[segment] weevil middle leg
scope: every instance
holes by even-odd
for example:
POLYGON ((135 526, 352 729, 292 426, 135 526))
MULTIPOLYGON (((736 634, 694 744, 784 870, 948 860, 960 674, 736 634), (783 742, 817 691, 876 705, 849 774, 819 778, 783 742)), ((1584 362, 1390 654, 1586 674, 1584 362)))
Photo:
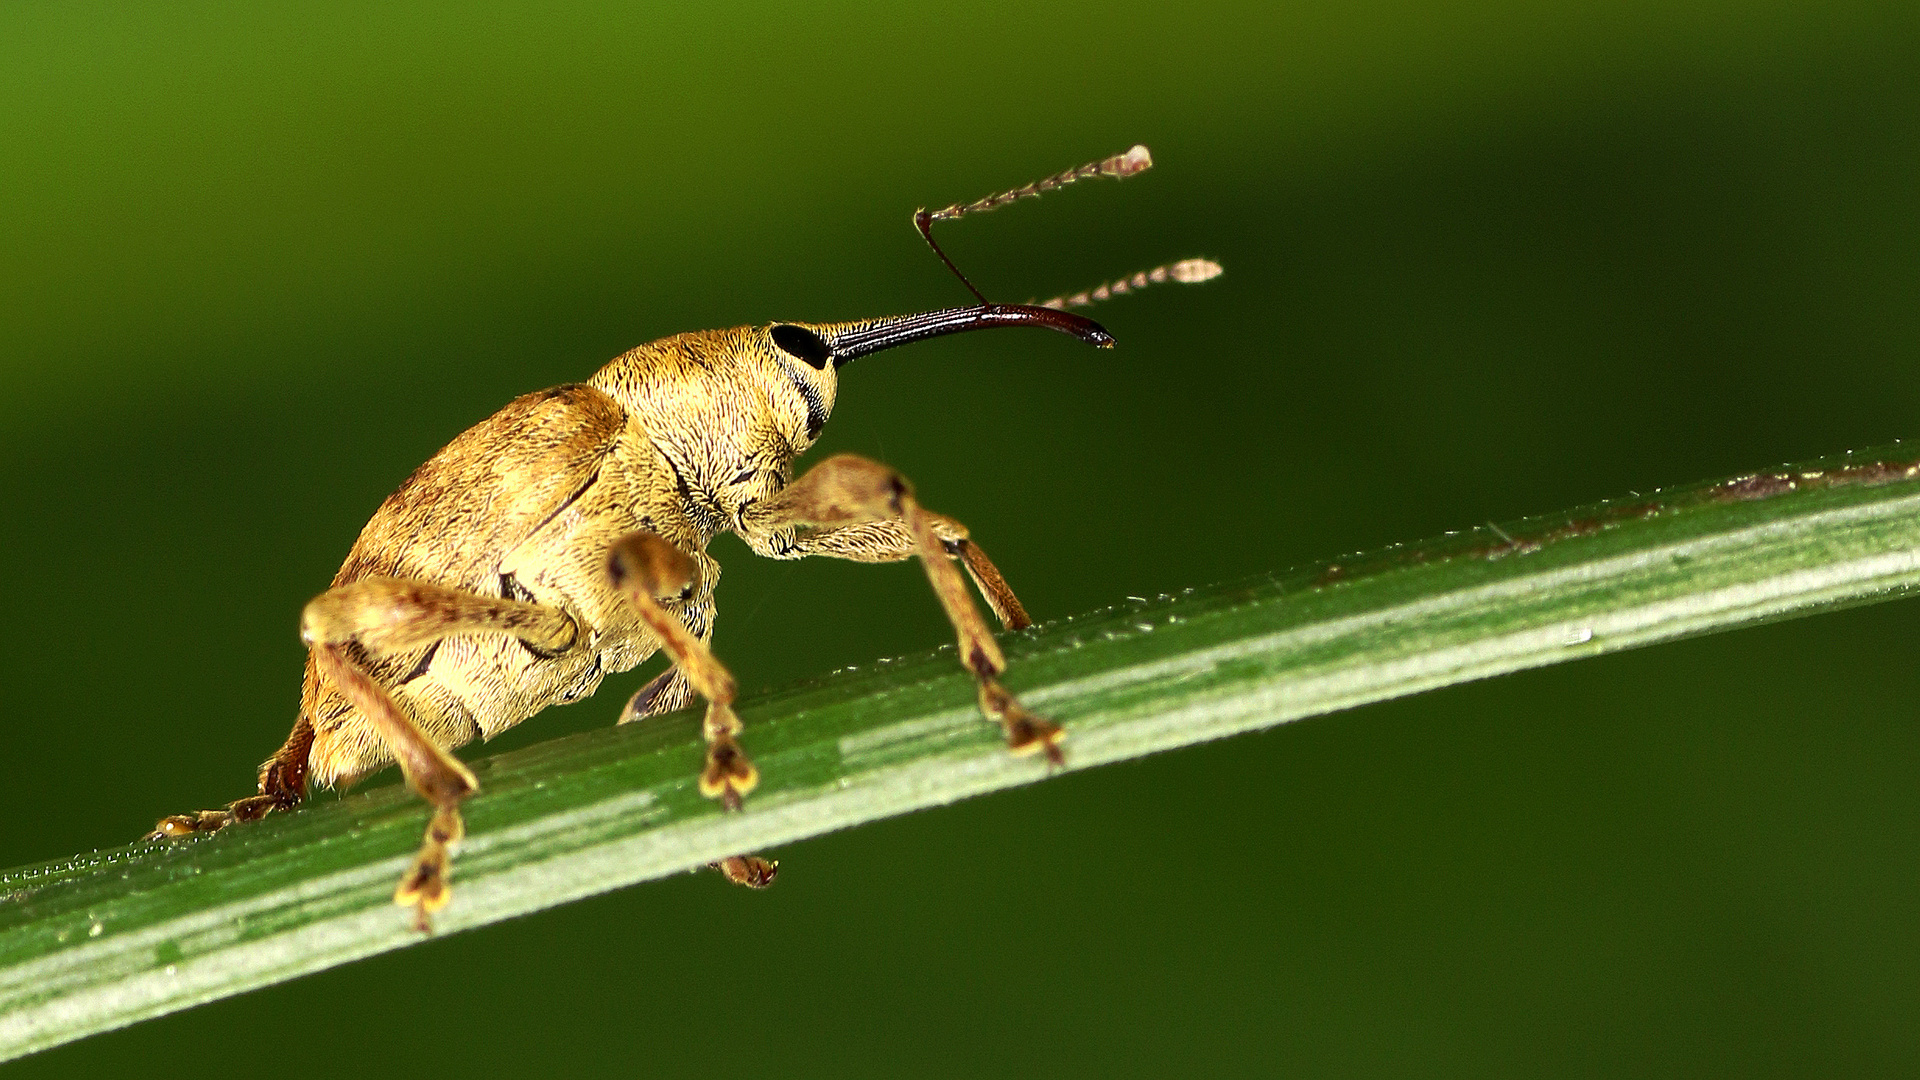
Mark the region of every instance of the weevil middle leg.
POLYGON ((699 783, 702 794, 721 799, 732 809, 758 783, 758 772, 735 739, 743 727, 732 707, 736 691, 735 679, 677 616, 666 610, 661 604, 689 596, 697 583, 694 561, 659 535, 643 530, 627 534, 612 545, 607 562, 607 576, 659 641, 691 688, 709 702, 703 730, 710 749, 699 783))
MULTIPOLYGON (((487 597, 449 586, 383 577, 370 577, 333 588, 310 602, 302 615, 302 633, 319 672, 363 715, 400 767, 409 786, 435 808, 420 849, 396 890, 395 903, 416 909, 416 927, 428 932, 432 913, 447 904, 452 850, 465 833, 459 805, 479 789, 473 774, 451 753, 428 738, 366 667, 363 659, 404 652, 463 634, 506 633, 533 648, 557 654, 573 647, 582 635, 576 620, 558 608, 521 600, 487 597)), ((213 830, 295 804, 305 793, 306 761, 315 733, 304 715, 283 748, 262 768, 261 793, 220 810, 162 819, 150 838, 213 830)))
MULTIPOLYGON (((703 795, 720 798, 729 809, 739 809, 742 797, 758 783, 758 771, 736 741, 743 727, 731 706, 737 689, 734 678, 712 654, 704 640, 661 604, 688 597, 697 584, 695 561, 659 535, 641 529, 623 537, 610 548, 607 564, 608 579, 649 627, 674 665, 638 692, 623 713, 622 723, 684 704, 687 693, 696 692, 708 700, 708 709, 703 728, 708 744, 707 760, 698 782, 703 795)), ((778 863, 755 855, 738 855, 709 864, 734 883, 758 889, 773 883, 778 863)))
MULTIPOLYGON (((400 763, 417 790, 434 802, 421 783, 448 792, 473 779, 456 760, 429 741, 346 650, 354 645, 366 656, 405 651, 458 634, 490 631, 512 633, 535 648, 565 649, 580 633, 572 619, 556 609, 515 600, 490 598, 442 586, 385 578, 369 578, 330 590, 310 603, 303 616, 302 635, 332 682, 370 718, 400 763)), ((145 838, 152 840, 213 831, 296 805, 307 795, 309 756, 316 732, 304 713, 281 749, 260 768, 259 794, 235 801, 225 808, 163 818, 145 838)), ((448 836, 458 832, 457 809, 448 820, 436 820, 436 830, 448 836)), ((444 850, 436 862, 444 870, 444 850)), ((444 888, 436 894, 444 904, 444 888)))

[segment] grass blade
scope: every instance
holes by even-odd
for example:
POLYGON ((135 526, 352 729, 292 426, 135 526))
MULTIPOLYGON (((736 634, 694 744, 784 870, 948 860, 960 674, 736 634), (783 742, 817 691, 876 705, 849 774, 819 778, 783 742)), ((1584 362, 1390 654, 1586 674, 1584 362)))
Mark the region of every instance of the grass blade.
MULTIPOLYGON (((1920 586, 1920 465, 1891 454, 1864 455, 1459 534, 1282 575, 1116 607, 1007 638, 1010 683, 1030 706, 1068 725, 1070 768, 1084 768, 1467 680, 1831 607, 1895 598, 1920 586)), ((595 731, 475 761, 483 792, 466 806, 470 834, 456 862, 456 902, 437 919, 451 933, 842 827, 1045 778, 1043 763, 1010 758, 974 711, 970 683, 946 650, 851 671, 740 703, 764 781, 744 814, 724 815, 692 788, 702 749, 693 712, 626 728, 595 731)), ((419 941, 388 896, 420 836, 425 809, 402 789, 389 785, 188 843, 131 846, 0 874, 0 1060, 419 941)))

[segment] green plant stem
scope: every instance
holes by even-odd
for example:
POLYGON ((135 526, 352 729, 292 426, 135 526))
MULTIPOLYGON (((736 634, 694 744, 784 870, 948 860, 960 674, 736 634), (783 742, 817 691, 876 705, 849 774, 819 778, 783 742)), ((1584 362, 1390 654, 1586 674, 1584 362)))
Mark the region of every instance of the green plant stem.
MULTIPOLYGON (((1070 769, 1084 768, 1472 679, 1842 605, 1892 598, 1920 586, 1920 469, 1892 454, 1860 456, 1472 532, 1283 575, 1125 605, 1008 637, 1009 683, 1030 707, 1066 724, 1070 769)), ((701 751, 695 712, 569 737, 474 762, 483 791, 466 806, 470 833, 456 860, 454 903, 436 919, 441 932, 455 932, 826 831, 1046 778, 1044 762, 1010 757, 974 709, 971 683, 948 650, 838 673, 815 684, 745 700, 739 708, 764 779, 743 813, 724 814, 693 789, 701 751)), ((134 845, 0 874, 0 1059, 420 941, 390 891, 421 837, 425 808, 397 785, 342 798, 193 841, 134 845)))

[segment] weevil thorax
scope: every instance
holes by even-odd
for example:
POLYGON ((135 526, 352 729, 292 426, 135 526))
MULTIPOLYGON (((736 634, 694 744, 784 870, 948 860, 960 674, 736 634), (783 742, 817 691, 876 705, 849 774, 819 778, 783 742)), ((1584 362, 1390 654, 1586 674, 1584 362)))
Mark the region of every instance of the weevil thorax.
POLYGON ((688 509, 710 534, 733 527, 743 506, 777 492, 792 476, 794 460, 816 441, 833 407, 837 388, 836 363, 820 333, 832 327, 795 323, 772 324, 683 333, 640 345, 605 365, 588 382, 618 401, 676 473, 688 509))

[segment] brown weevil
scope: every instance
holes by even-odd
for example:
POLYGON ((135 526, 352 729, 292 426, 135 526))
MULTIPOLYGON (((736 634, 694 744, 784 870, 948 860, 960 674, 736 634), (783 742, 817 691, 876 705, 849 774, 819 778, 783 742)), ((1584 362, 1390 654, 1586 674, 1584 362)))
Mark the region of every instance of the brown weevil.
MULTIPOLYGON (((627 702, 620 723, 682 708, 697 694, 707 702, 701 792, 736 809, 759 777, 741 744, 733 678, 710 652, 718 565, 705 551, 716 534, 733 531, 758 555, 782 560, 821 555, 868 563, 919 558, 952 625, 984 715, 1002 726, 1011 751, 1062 761, 1060 726, 1026 711, 1000 681, 1005 658, 969 595, 961 567, 1005 628, 1025 628, 1030 620, 996 568, 959 522, 921 507, 908 483, 892 468, 853 455, 830 456, 794 479, 794 462, 816 440, 834 405, 839 368, 861 357, 926 338, 996 327, 1041 326, 1105 348, 1113 339, 1098 323, 1063 309, 1167 279, 1196 282, 1219 273, 1216 265, 1193 259, 1043 305, 990 304, 933 242, 931 225, 1096 176, 1127 176, 1151 165, 1144 146, 978 202, 914 215, 921 234, 979 301, 976 305, 836 324, 787 322, 680 334, 639 346, 607 363, 588 380, 522 396, 452 440, 389 495, 362 531, 328 590, 307 605, 300 629, 308 650, 299 715, 285 743, 259 770, 259 793, 214 810, 162 819, 150 840, 210 831, 297 805, 311 786, 345 784, 394 763, 433 811, 422 847, 394 894, 423 928, 449 897, 450 851, 464 833, 460 806, 479 786, 451 749, 498 734, 548 707, 591 695, 607 673, 627 671, 663 649, 673 664, 627 702)), ((772 880, 773 865, 751 855, 716 864, 731 880, 758 887, 772 880)))

